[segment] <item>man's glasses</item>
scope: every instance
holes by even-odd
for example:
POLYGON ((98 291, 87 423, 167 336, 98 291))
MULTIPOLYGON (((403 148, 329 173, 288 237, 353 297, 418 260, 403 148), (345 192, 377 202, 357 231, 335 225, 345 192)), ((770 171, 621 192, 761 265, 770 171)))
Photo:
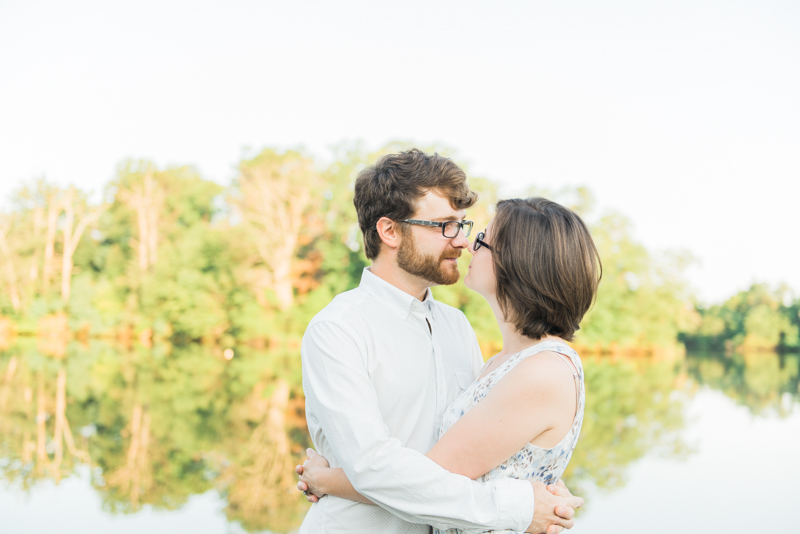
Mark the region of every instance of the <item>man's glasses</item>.
POLYGON ((464 230, 464 234, 467 238, 470 234, 473 226, 473 221, 463 220, 465 221, 450 221, 442 222, 407 219, 400 221, 402 222, 416 225, 436 227, 442 227, 442 235, 446 238, 455 238, 463 227, 464 230))
POLYGON ((485 237, 485 232, 479 232, 476 236, 473 247, 473 251, 480 250, 481 246, 486 247, 489 251, 493 251, 493 249, 490 245, 483 241, 485 237))

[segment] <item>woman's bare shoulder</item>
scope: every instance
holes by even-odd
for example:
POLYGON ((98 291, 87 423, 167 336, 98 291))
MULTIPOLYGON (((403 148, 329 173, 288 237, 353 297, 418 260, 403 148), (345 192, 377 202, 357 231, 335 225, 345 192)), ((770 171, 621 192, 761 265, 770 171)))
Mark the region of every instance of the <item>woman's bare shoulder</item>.
POLYGON ((569 359, 559 353, 552 351, 542 351, 525 358, 513 367, 503 379, 495 386, 505 389, 510 393, 517 393, 534 390, 538 392, 549 393, 563 392, 568 385, 571 390, 574 383, 575 369, 569 359))

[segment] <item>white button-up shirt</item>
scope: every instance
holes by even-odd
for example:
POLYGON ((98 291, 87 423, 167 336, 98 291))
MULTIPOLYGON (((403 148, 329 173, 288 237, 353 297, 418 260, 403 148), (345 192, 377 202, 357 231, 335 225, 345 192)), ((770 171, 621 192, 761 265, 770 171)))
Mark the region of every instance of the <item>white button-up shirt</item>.
POLYGON ((454 528, 476 532, 507 529, 525 531, 533 517, 533 490, 528 481, 505 478, 483 484, 447 471, 424 455, 432 447, 446 406, 475 379, 483 364, 475 335, 462 311, 435 301, 429 290, 423 303, 364 269, 359 287, 339 295, 310 322, 302 342, 302 368, 308 426, 316 451, 326 457, 332 467, 342 467, 355 488, 379 506, 362 504, 328 495, 312 506, 302 525, 301 533, 427 533, 429 524, 443 530, 454 528))

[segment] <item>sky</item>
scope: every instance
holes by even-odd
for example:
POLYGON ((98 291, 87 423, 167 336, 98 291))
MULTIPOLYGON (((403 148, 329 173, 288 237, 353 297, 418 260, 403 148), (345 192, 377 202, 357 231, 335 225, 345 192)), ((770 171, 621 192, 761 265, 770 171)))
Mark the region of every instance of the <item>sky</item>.
POLYGON ((800 248, 797 244, 800 161, 800 2, 765 0, 742 1, 404 2, 131 1, 63 2, 1 0, 0 15, 0 200, 36 176, 98 192, 114 176, 117 165, 126 158, 147 158, 161 165, 194 164, 205 177, 228 184, 242 155, 263 148, 304 148, 323 162, 337 143, 360 140, 373 149, 397 139, 452 147, 471 173, 501 182, 508 196, 532 186, 553 190, 582 185, 594 191, 599 213, 616 210, 631 218, 635 238, 655 253, 682 249, 697 259, 686 275, 703 302, 718 302, 755 282, 788 283, 800 297, 800 248))

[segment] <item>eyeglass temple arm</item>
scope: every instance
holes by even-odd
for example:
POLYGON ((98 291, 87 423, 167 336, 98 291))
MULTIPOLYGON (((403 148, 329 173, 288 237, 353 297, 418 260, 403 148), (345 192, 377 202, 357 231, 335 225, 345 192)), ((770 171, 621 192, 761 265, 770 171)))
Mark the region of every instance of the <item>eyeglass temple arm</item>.
POLYGON ((440 227, 450 223, 458 223, 460 227, 467 226, 471 226, 475 222, 467 220, 461 221, 448 221, 440 222, 420 220, 410 219, 406 219, 401 221, 402 222, 412 223, 420 225, 440 227))
POLYGON ((406 219, 401 222, 413 223, 419 225, 432 226, 437 227, 441 227, 446 223, 429 221, 409 219, 406 219))

